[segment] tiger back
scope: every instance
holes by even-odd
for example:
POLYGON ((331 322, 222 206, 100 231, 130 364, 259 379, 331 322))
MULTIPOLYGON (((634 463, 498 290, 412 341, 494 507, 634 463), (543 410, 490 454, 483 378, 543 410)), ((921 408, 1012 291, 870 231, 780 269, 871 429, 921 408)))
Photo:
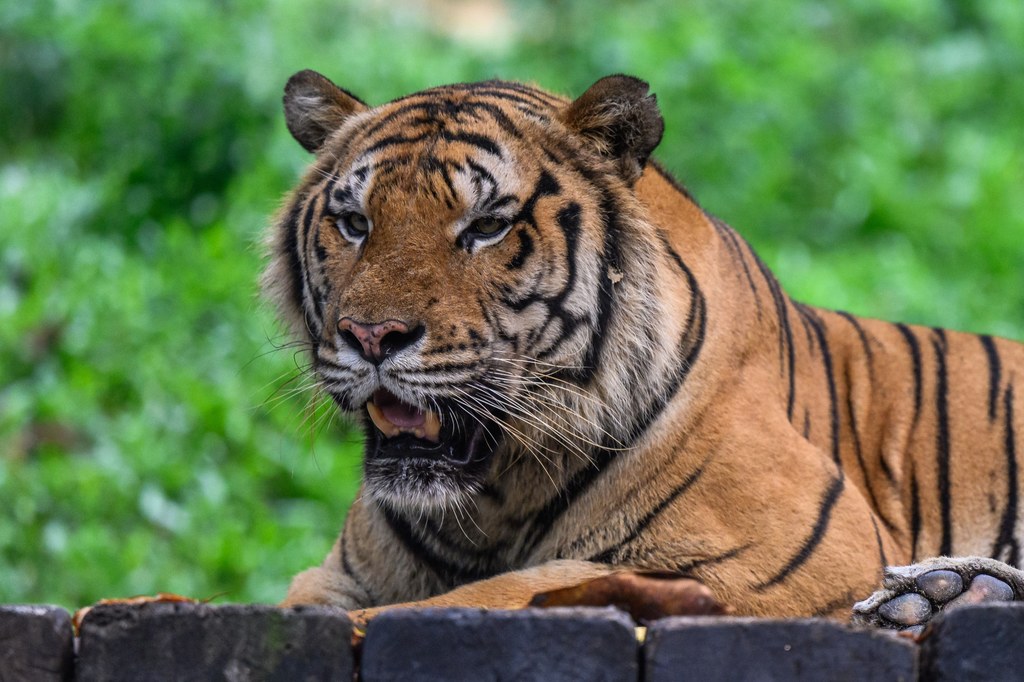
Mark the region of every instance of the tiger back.
MULTIPOLYGON (((692 574, 741 612, 759 615, 842 615, 882 582, 885 567, 939 555, 977 555, 1019 565, 1016 439, 1024 420, 1014 406, 1015 383, 1024 366, 1024 346, 1004 340, 876 321, 802 305, 789 298, 766 266, 734 230, 703 211, 690 194, 649 157, 661 138, 664 122, 646 83, 624 75, 605 78, 571 101, 523 84, 495 81, 439 87, 372 108, 316 73, 296 73, 285 90, 288 129, 316 159, 271 227, 264 286, 297 336, 308 344, 318 385, 362 425, 366 439, 363 487, 325 564, 297 575, 285 603, 327 603, 355 609, 460 595, 443 603, 507 606, 538 589, 628 567, 692 574)), ((983 565, 951 562, 928 571, 960 572, 967 590, 983 565)), ((1017 574, 984 563, 1015 591, 1017 574)))

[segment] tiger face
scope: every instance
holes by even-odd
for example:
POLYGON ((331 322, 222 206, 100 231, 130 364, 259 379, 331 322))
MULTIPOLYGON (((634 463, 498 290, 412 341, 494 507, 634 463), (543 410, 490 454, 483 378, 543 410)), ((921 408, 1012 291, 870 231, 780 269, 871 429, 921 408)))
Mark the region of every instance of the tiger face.
MULTIPOLYGON (((606 78, 573 103, 526 86, 498 81, 433 89, 372 109, 319 74, 306 71, 293 76, 285 91, 286 118, 292 134, 317 159, 276 220, 265 284, 298 333, 309 341, 318 382, 343 411, 358 416, 365 428, 364 484, 368 496, 396 508, 436 509, 464 505, 496 470, 509 468, 527 452, 583 452, 573 439, 600 440, 602 431, 587 432, 574 416, 609 408, 580 387, 592 383, 608 331, 611 291, 618 280, 619 233, 630 225, 609 225, 611 204, 619 222, 629 215, 630 188, 661 135, 662 121, 644 83, 625 77, 606 78), (547 168, 556 162, 564 168, 557 178, 547 168)), ((609 423, 606 414, 592 414, 585 424, 609 423)))

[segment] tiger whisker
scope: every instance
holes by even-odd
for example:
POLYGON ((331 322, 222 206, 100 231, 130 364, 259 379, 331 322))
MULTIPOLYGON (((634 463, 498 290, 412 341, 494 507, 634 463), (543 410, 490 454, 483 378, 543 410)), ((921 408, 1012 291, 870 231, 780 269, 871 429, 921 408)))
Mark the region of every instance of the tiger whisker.
MULTIPOLYGON (((534 427, 552 438, 572 452, 589 462, 592 458, 564 433, 557 429, 550 429, 548 425, 532 414, 529 404, 521 402, 511 396, 499 393, 489 387, 477 385, 477 388, 492 396, 499 405, 504 408, 504 411, 534 427)), ((562 420, 563 425, 571 430, 572 426, 558 414, 554 415, 562 420)))
MULTIPOLYGON (((540 403, 560 413, 555 416, 578 438, 593 447, 606 450, 623 450, 624 448, 598 443, 587 437, 583 431, 570 418, 578 421, 582 419, 587 425, 616 444, 620 444, 617 437, 603 427, 596 421, 577 410, 570 409, 564 402, 557 399, 554 395, 561 389, 542 382, 509 374, 508 378, 501 377, 501 389, 509 390, 514 387, 525 387, 523 394, 523 399, 540 403), (538 388, 546 389, 551 392, 547 394, 534 390, 538 388)), ((534 405, 522 403, 524 411, 531 412, 534 405)), ((603 406, 595 397, 594 401, 603 406)))
POLYGON ((461 403, 464 408, 473 413, 482 415, 487 419, 493 420, 510 436, 532 454, 554 487, 557 488, 557 484, 549 472, 545 461, 553 465, 556 463, 545 455, 541 460, 541 452, 531 448, 530 444, 542 450, 548 450, 548 448, 501 420, 496 418, 486 410, 486 404, 481 404, 476 397, 468 393, 464 393, 465 398, 474 402, 472 403, 461 403))

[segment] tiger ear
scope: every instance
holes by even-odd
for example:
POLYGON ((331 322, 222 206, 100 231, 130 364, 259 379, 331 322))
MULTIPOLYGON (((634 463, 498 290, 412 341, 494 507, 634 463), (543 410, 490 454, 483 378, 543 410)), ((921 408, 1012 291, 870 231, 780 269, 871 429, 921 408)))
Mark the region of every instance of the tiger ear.
POLYGON ((293 75, 285 85, 283 101, 287 127, 295 139, 309 152, 315 152, 321 148, 329 135, 339 128, 345 119, 354 114, 368 109, 366 104, 322 75, 312 70, 304 70, 293 75))
POLYGON ((600 154, 617 161, 620 174, 626 182, 632 184, 639 178, 651 153, 661 140, 664 129, 664 123, 654 95, 649 93, 649 85, 644 81, 627 75, 611 75, 598 80, 561 113, 563 123, 579 134, 600 154))

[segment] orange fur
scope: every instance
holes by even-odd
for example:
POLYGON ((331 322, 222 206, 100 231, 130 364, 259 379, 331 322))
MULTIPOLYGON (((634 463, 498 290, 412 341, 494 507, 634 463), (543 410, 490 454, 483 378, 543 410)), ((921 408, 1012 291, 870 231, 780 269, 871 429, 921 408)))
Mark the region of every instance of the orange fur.
POLYGON ((869 320, 799 304, 789 299, 741 236, 706 213, 663 171, 646 160, 661 136, 661 118, 645 83, 623 76, 604 78, 573 103, 528 86, 498 82, 437 88, 372 109, 309 71, 290 81, 286 102, 290 130, 318 156, 270 231, 266 289, 320 364, 319 377, 342 407, 355 413, 381 384, 421 409, 442 409, 440 395, 449 390, 469 412, 500 404, 500 439, 483 474, 414 486, 387 478, 369 478, 327 560, 296 578, 285 603, 332 603, 352 609, 426 600, 427 604, 503 605, 524 603, 524 595, 625 567, 684 572, 698 578, 741 613, 761 615, 841 615, 879 584, 883 567, 939 554, 978 554, 1018 563, 1016 439, 1024 432, 1024 409, 1015 408, 1016 382, 1024 368, 1024 346, 1008 341, 869 320), (345 316, 363 321, 402 320, 427 331, 391 364, 372 371, 346 349, 337 324, 345 316), (499 214, 511 227, 497 242, 472 231, 475 217, 486 215, 487 178, 518 212, 499 214), (373 226, 364 238, 344 225, 346 211, 364 214, 373 226), (410 377, 433 381, 430 389, 416 388, 410 377), (499 388, 480 388, 488 376, 499 388))

